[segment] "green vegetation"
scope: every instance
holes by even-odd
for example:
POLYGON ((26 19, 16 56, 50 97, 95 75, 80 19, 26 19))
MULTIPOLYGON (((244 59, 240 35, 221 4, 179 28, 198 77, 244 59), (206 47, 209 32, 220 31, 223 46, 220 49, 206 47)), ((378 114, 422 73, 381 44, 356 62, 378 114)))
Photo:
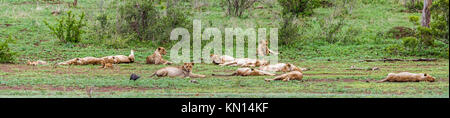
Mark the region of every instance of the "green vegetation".
MULTIPOLYGON (((254 3, 239 16, 228 15, 224 0, 181 0, 168 4, 163 0, 152 1, 148 0, 78 0, 77 7, 70 7, 66 4, 73 0, 60 0, 60 2, 27 0, 1 0, 0 5, 0 61, 13 59, 15 64, 0 64, 0 97, 173 97, 448 97, 449 88, 449 72, 448 17, 448 0, 433 0, 430 28, 419 27, 421 12, 414 11, 400 0, 348 0, 318 0, 302 3, 297 7, 287 7, 291 5, 299 5, 282 3, 290 0, 263 0, 254 3), (278 82, 265 83, 263 79, 272 77, 210 77, 211 73, 231 73, 236 67, 221 67, 205 64, 195 64, 193 72, 210 76, 198 80, 198 84, 188 82, 194 78, 148 78, 152 72, 165 65, 145 65, 145 58, 159 46, 163 46, 169 50, 176 41, 169 41, 169 34, 173 28, 182 27, 189 29, 192 34, 192 23, 194 19, 202 20, 202 28, 215 27, 224 32, 225 28, 239 27, 244 28, 279 28, 279 62, 292 63, 298 66, 313 69, 304 73, 304 81, 278 82), (25 65, 26 60, 43 60, 52 64, 74 58, 90 56, 99 57, 114 55, 128 55, 131 49, 135 50, 136 63, 117 65, 115 69, 100 69, 94 65, 65 67, 39 66, 34 67, 25 65), (433 83, 426 82, 410 83, 374 83, 374 81, 382 79, 390 72, 403 72, 428 73, 436 77, 438 81, 433 83), (438 58, 437 62, 358 62, 364 59, 380 59, 383 58, 398 58, 405 59, 428 58, 438 58), (377 71, 346 70, 352 66, 364 68, 379 67, 377 71), (131 73, 139 74, 142 78, 134 82, 128 80, 131 73), (68 28, 66 20, 71 17, 74 24, 72 28, 68 28), (92 96, 86 93, 92 87, 92 96), (298 15, 282 15, 291 12, 298 15), (57 36, 62 32, 71 34, 57 36), (312 4, 305 8, 303 4, 312 4), (79 42, 77 43, 60 43, 62 42, 79 42), (78 30, 80 35, 73 33, 78 30), (53 15, 52 12, 61 12, 53 15)), ((169 59, 166 54, 165 59, 169 59)))

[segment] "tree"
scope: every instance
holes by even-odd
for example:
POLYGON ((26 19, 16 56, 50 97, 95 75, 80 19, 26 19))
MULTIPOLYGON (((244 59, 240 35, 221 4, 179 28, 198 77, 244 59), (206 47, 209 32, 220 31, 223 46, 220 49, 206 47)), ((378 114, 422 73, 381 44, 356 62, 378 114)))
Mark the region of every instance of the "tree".
POLYGON ((431 17, 430 9, 432 2, 432 0, 424 0, 424 6, 422 12, 422 16, 421 25, 424 27, 429 27, 430 21, 430 15, 431 17))

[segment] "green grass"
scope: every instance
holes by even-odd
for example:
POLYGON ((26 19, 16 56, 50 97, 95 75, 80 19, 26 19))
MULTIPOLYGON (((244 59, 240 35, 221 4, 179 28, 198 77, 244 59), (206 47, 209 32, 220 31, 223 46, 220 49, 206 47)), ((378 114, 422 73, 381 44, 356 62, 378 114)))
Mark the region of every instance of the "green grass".
MULTIPOLYGON (((254 97, 258 98, 265 97, 363 97, 367 98, 376 97, 440 97, 449 98, 449 58, 441 58, 436 62, 358 62, 363 59, 396 58, 403 58, 408 59, 426 57, 436 57, 431 55, 418 57, 387 54, 383 49, 391 44, 400 44, 401 40, 391 39, 379 39, 376 33, 388 31, 392 27, 398 26, 415 27, 408 20, 409 15, 421 15, 417 13, 409 13, 399 12, 404 7, 399 4, 358 4, 353 10, 351 17, 347 19, 341 35, 346 35, 346 31, 350 28, 362 31, 351 39, 357 41, 350 44, 339 43, 329 44, 317 39, 321 31, 318 24, 318 20, 328 17, 333 12, 333 8, 318 8, 313 15, 305 19, 303 23, 312 25, 308 29, 302 30, 302 41, 291 46, 279 46, 281 51, 280 62, 289 62, 301 67, 311 68, 312 70, 304 72, 304 81, 276 82, 267 83, 262 80, 269 77, 211 77, 211 73, 230 73, 238 67, 226 67, 204 64, 195 64, 193 72, 207 75, 207 78, 196 79, 198 84, 190 83, 195 78, 148 78, 152 73, 165 65, 148 65, 144 64, 146 56, 151 55, 156 48, 154 44, 130 44, 125 48, 116 49, 105 47, 102 42, 91 39, 92 31, 98 24, 95 17, 100 14, 100 0, 79 0, 77 8, 70 8, 65 4, 48 4, 44 2, 34 2, 30 0, 0 0, 0 38, 5 38, 11 34, 16 40, 16 44, 11 45, 13 51, 18 52, 16 64, 0 64, 0 97, 88 97, 87 90, 92 87, 91 97, 254 97), (88 25, 88 32, 80 44, 74 45, 60 43, 54 36, 50 35, 48 28, 44 25, 43 20, 51 22, 62 15, 54 16, 50 13, 57 9, 78 13, 85 12, 88 25), (63 67, 41 66, 34 67, 23 65, 28 60, 44 60, 52 64, 76 57, 94 56, 99 57, 121 54, 128 55, 131 48, 136 51, 136 63, 117 65, 115 69, 99 69, 97 65, 63 67), (438 82, 398 83, 375 83, 374 81, 382 79, 389 73, 405 71, 430 74, 437 78, 438 82), (346 70, 352 65, 363 68, 374 67, 379 67, 380 71, 346 70), (127 80, 132 72, 143 77, 135 82, 127 80)), ((273 28, 279 27, 281 7, 274 0, 254 5, 264 7, 264 9, 255 9, 245 13, 243 18, 239 18, 226 16, 217 0, 212 0, 201 10, 189 9, 193 14, 190 19, 202 19, 202 27, 217 27, 222 30, 229 27, 239 27, 243 28, 254 27, 273 28)), ((106 10, 111 16, 115 16, 115 9, 111 8, 106 10)), ((111 1, 105 1, 104 7, 112 6, 111 1)), ((68 2, 72 0, 62 0, 68 2)))

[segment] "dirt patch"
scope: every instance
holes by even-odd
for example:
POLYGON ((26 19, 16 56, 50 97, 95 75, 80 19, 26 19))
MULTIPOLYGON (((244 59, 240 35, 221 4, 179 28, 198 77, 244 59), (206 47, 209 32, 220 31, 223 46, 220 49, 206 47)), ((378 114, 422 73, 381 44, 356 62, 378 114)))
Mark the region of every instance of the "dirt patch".
POLYGON ((118 91, 122 92, 135 91, 144 91, 149 90, 162 89, 160 88, 153 88, 135 87, 123 87, 117 86, 99 87, 88 87, 84 88, 76 87, 70 87, 56 86, 46 85, 28 86, 23 86, 25 85, 19 86, 12 86, 0 85, 0 90, 42 90, 61 91, 83 91, 102 92, 109 92, 118 91))
POLYGON ((365 80, 361 80, 347 79, 307 79, 303 81, 310 82, 348 82, 363 81, 367 81, 365 80))

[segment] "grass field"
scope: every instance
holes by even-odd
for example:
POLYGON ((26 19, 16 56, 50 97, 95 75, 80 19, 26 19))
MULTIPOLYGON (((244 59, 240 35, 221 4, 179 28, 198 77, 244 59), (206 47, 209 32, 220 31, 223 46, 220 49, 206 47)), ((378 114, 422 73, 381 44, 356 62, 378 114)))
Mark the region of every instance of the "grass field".
MULTIPOLYGON (((123 48, 112 48, 102 45, 102 41, 95 41, 88 36, 78 45, 63 44, 49 33, 49 29, 44 25, 43 21, 53 21, 60 16, 51 15, 52 10, 59 9, 65 11, 71 10, 77 13, 85 12, 88 23, 87 29, 99 24, 94 18, 99 14, 100 0, 79 0, 79 6, 71 9, 65 4, 51 4, 29 0, 0 0, 0 39, 11 35, 16 39, 16 43, 11 45, 13 51, 18 52, 17 60, 12 64, 0 64, 0 98, 9 97, 253 97, 257 98, 276 97, 357 97, 371 98, 388 97, 416 97, 449 98, 449 58, 440 58, 434 62, 414 62, 410 61, 390 62, 359 62, 363 59, 398 58, 410 59, 435 56, 406 56, 386 54, 383 49, 390 44, 398 44, 401 40, 391 39, 384 39, 380 42, 375 42, 378 32, 384 32, 393 27, 398 26, 414 27, 414 25, 407 20, 409 15, 420 15, 420 13, 409 13, 401 12, 402 6, 398 4, 376 4, 355 6, 351 18, 347 19, 347 25, 342 30, 351 28, 362 31, 358 35, 351 37, 361 42, 347 45, 337 44, 318 44, 322 42, 307 44, 295 44, 289 47, 278 46, 283 53, 279 56, 281 62, 293 63, 298 66, 312 69, 304 72, 304 81, 274 82, 265 82, 264 78, 273 78, 269 76, 249 77, 212 77, 211 73, 231 73, 238 67, 222 67, 210 64, 195 64, 193 73, 206 74, 208 78, 148 78, 152 73, 165 65, 145 65, 145 57, 152 54, 156 46, 151 44, 144 44, 128 45, 123 48), (128 55, 131 48, 136 51, 136 63, 116 65, 115 69, 99 69, 97 65, 71 66, 54 68, 53 66, 29 66, 24 63, 28 60, 44 60, 52 64, 76 57, 94 56, 99 57, 121 54, 128 55), (388 73, 405 71, 416 73, 427 73, 437 78, 437 82, 383 83, 375 83, 375 81, 383 79, 388 73), (347 70, 352 66, 363 68, 377 67, 381 70, 370 71, 366 70, 347 70), (134 72, 142 77, 136 81, 130 81, 129 77, 134 72), (199 83, 191 83, 190 80, 197 80, 199 83)), ((263 6, 265 9, 255 9, 241 18, 226 16, 216 0, 210 0, 209 4, 200 10, 192 9, 192 19, 200 19, 205 27, 217 27, 221 29, 228 27, 279 27, 280 20, 279 16, 281 7, 273 0, 267 0, 263 3, 259 3, 255 6, 263 6)), ((304 23, 312 25, 303 34, 302 38, 313 40, 319 32, 317 20, 325 18, 333 12, 333 8, 317 8, 312 16, 304 23)), ((115 9, 108 9, 107 12, 115 13, 115 9)), ((113 2, 104 2, 106 7, 113 2)), ((68 2, 72 0, 61 0, 68 2)), ((163 58, 168 59, 168 55, 163 58)))

